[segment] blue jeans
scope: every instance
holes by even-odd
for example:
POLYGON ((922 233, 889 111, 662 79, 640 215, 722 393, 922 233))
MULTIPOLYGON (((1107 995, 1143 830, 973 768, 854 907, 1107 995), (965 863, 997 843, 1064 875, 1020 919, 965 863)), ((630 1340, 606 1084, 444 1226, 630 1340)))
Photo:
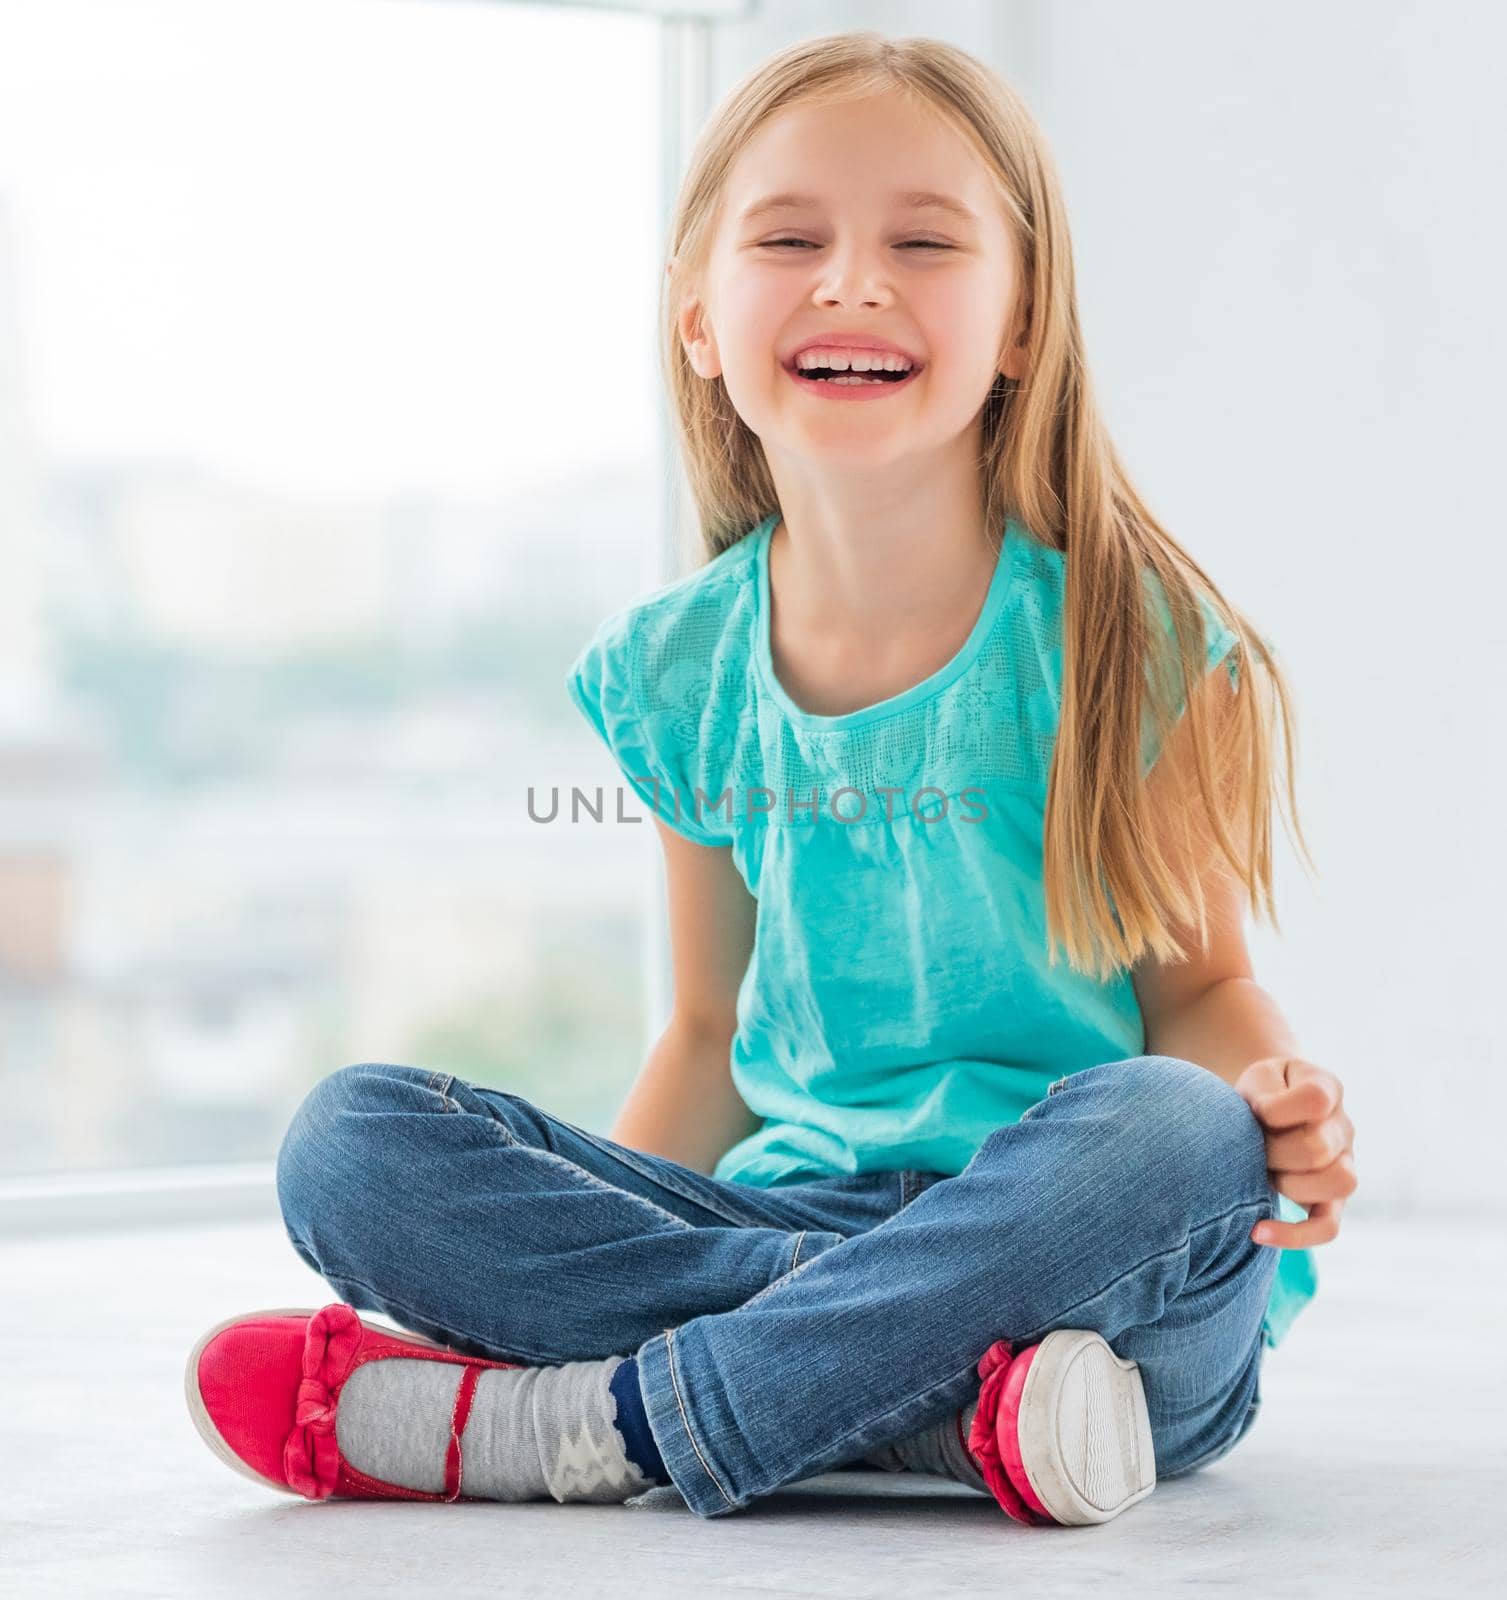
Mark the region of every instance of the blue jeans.
POLYGON ((346 1301, 466 1353, 543 1364, 635 1354, 650 1427, 676 1488, 696 1515, 720 1516, 786 1484, 849 1464, 966 1406, 980 1388, 975 1364, 996 1338, 1031 1344, 1056 1328, 1093 1329, 1142 1370, 1160 1480, 1187 1473, 1225 1456, 1253 1424, 1260 1402, 1261 1324, 1279 1252, 1251 1241, 1254 1224, 1277 1213, 1260 1125, 1239 1093, 1208 1070, 1174 1058, 1142 1055, 1062 1077, 1019 1121, 992 1132, 960 1175, 904 1170, 832 1176, 765 1189, 713 1178, 558 1120, 522 1097, 412 1066, 364 1063, 334 1071, 311 1089, 286 1131, 277 1158, 278 1199, 293 1248, 346 1301))

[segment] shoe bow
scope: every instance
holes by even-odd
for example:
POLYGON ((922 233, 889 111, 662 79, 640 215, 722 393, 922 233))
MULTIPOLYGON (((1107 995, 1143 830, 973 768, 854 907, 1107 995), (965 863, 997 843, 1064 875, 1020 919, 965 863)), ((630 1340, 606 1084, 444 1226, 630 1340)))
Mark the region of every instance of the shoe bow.
POLYGON ((352 1307, 336 1302, 314 1313, 307 1324, 293 1426, 285 1445, 283 1463, 287 1484, 306 1498, 317 1500, 329 1497, 335 1489, 340 1459, 335 1433, 336 1397, 350 1371, 362 1336, 362 1323, 352 1307))
POLYGON ((997 1340, 978 1362, 977 1370, 982 1382, 978 1404, 969 1435, 968 1445, 992 1494, 1010 1517, 1028 1525, 1039 1525, 1053 1521, 1030 1508, 1013 1481, 999 1448, 997 1418, 1014 1355, 1011 1340, 997 1340))

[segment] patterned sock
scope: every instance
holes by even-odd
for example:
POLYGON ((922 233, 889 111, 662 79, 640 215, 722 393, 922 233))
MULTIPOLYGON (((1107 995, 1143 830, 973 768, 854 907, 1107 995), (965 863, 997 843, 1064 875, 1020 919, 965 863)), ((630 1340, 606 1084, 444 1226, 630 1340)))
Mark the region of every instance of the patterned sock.
POLYGON ((862 1458, 865 1463, 892 1471, 908 1470, 943 1475, 985 1493, 990 1492, 973 1456, 965 1443, 979 1403, 976 1398, 960 1413, 953 1413, 927 1428, 880 1448, 862 1458))
MULTIPOLYGON (((616 1417, 618 1404, 611 1382, 626 1358, 615 1356, 604 1360, 482 1371, 476 1383, 471 1410, 462 1433, 462 1494, 505 1501, 542 1500, 618 1503, 647 1490, 657 1481, 630 1460, 616 1417)), ((383 1481, 431 1493, 442 1493, 453 1407, 464 1369, 456 1364, 386 1356, 357 1367, 341 1390, 336 1416, 337 1444, 351 1466, 383 1481)))

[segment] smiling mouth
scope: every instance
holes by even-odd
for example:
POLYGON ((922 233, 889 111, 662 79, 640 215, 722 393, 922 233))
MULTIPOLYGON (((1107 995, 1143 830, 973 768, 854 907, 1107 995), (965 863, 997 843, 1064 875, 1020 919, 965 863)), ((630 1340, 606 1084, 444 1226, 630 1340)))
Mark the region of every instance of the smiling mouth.
POLYGON ((901 382, 913 375, 914 369, 903 372, 890 372, 881 370, 873 372, 857 373, 819 368, 794 368, 795 375, 814 381, 848 385, 901 382))
POLYGON ((820 368, 803 369, 792 364, 784 368, 794 381, 814 394, 826 394, 834 398, 877 398, 880 388, 895 390, 912 382, 924 368, 917 365, 904 372, 872 372, 858 373, 820 368))
POLYGON ((852 386, 901 383, 914 376, 920 368, 913 366, 908 370, 893 372, 881 369, 868 372, 853 372, 847 369, 833 369, 822 367, 803 367, 791 362, 787 369, 792 376, 809 381, 832 383, 841 386, 852 386))

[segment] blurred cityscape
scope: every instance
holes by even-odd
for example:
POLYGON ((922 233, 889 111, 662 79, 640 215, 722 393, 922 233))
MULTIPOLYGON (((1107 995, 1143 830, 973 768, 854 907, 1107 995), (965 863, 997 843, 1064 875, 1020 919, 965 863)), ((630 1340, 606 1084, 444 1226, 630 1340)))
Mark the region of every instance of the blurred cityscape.
POLYGON ((0 1174, 269 1157, 306 1087, 337 1066, 366 1059, 414 1063, 526 1094, 568 1120, 605 1130, 642 1057, 646 857, 612 817, 615 770, 564 692, 564 669, 602 615, 646 586, 658 529, 657 463, 528 485, 496 504, 431 496, 317 497, 232 481, 189 459, 97 465, 42 461, 25 435, 4 209, 0 209, 0 1097, 0 1174), (607 793, 606 821, 571 816, 571 787, 607 793), (550 824, 528 819, 529 786, 543 815, 557 790, 561 811, 550 824))

